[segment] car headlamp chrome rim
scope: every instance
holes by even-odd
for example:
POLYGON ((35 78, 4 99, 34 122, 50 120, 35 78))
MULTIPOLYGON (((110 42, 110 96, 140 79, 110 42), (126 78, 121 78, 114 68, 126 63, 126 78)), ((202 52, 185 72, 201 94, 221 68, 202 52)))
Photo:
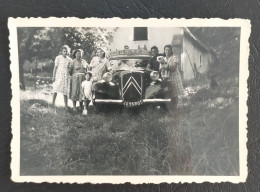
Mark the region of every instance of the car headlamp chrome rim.
POLYGON ((108 72, 107 72, 103 75, 102 79, 106 82, 108 83, 112 81, 112 73, 108 72))
POLYGON ((150 73, 150 77, 153 81, 157 81, 159 78, 159 72, 157 71, 153 71, 150 73))

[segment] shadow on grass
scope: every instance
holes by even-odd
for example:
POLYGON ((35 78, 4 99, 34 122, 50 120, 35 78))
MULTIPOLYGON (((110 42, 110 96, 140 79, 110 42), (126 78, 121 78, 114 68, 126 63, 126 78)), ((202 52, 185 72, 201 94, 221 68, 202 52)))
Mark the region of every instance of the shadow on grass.
POLYGON ((129 115, 136 116, 148 111, 155 111, 160 113, 159 116, 164 115, 169 115, 170 110, 171 111, 168 106, 159 104, 143 104, 139 106, 131 107, 125 107, 121 105, 111 104, 97 104, 99 105, 94 105, 89 107, 90 109, 91 107, 90 112, 94 112, 94 114, 112 115, 125 113, 129 115))
POLYGON ((36 99, 28 99, 30 100, 26 100, 30 105, 34 105, 34 104, 44 107, 49 107, 50 105, 46 100, 36 99))

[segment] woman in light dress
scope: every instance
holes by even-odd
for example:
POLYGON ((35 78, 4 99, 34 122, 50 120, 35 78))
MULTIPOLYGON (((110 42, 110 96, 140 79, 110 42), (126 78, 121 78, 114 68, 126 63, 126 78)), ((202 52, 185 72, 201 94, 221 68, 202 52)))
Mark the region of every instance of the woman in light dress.
POLYGON ((69 80, 68 67, 71 60, 71 58, 67 56, 69 48, 67 46, 63 46, 61 49, 61 55, 57 56, 55 60, 55 64, 53 72, 53 79, 52 77, 53 84, 53 97, 52 104, 55 105, 55 101, 57 96, 57 93, 62 93, 64 96, 64 103, 66 108, 68 109, 68 96, 70 91, 69 88, 69 80))
POLYGON ((102 79, 103 75, 111 69, 110 66, 109 60, 105 57, 106 55, 104 50, 100 48, 98 48, 97 51, 97 56, 93 57, 93 59, 91 61, 89 66, 92 71, 92 75, 93 79, 98 80, 102 79))
POLYGON ((84 96, 81 86, 82 83, 85 79, 85 73, 87 69, 88 65, 88 64, 83 58, 82 60, 82 55, 83 51, 78 49, 78 50, 75 51, 73 55, 74 56, 74 60, 70 62, 69 69, 69 73, 71 76, 71 81, 70 98, 73 102, 73 112, 77 112, 76 103, 78 101, 79 101, 81 109, 83 109, 83 94, 84 96))

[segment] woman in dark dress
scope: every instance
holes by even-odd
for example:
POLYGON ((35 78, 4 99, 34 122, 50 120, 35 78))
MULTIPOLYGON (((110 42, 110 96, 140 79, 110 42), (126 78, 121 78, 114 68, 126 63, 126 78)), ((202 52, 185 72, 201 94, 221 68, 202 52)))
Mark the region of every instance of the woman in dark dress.
POLYGON ((69 73, 71 76, 71 81, 70 98, 73 102, 73 112, 75 112, 77 111, 76 106, 76 102, 79 101, 80 103, 81 108, 83 108, 83 92, 81 88, 81 85, 82 83, 85 79, 85 74, 88 64, 84 59, 82 59, 82 51, 78 49, 78 50, 75 51, 73 55, 75 59, 70 62, 69 69, 69 73))

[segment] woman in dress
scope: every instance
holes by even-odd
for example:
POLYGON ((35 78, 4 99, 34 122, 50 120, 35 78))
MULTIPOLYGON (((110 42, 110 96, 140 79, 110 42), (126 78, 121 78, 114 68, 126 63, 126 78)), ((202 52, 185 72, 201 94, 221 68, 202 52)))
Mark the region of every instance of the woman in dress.
POLYGON ((89 66, 92 71, 93 79, 99 80, 102 79, 103 75, 110 70, 110 65, 109 61, 105 56, 105 51, 100 48, 98 48, 97 51, 97 56, 93 57, 89 66))
POLYGON ((56 95, 57 97, 57 92, 62 93, 64 96, 64 103, 66 108, 68 108, 67 102, 68 104, 69 87, 69 83, 68 66, 71 60, 71 58, 67 56, 68 52, 68 47, 64 46, 61 49, 61 55, 57 56, 55 60, 55 64, 53 72, 53 79, 52 77, 53 85, 53 97, 52 104, 55 105, 56 95))
POLYGON ((79 101, 81 109, 83 108, 83 92, 81 88, 81 84, 85 79, 85 73, 88 65, 86 61, 83 59, 82 58, 82 51, 78 49, 78 50, 75 51, 73 55, 74 56, 74 60, 71 61, 69 67, 69 73, 71 76, 71 81, 70 98, 73 102, 73 112, 75 112, 77 111, 76 106, 76 102, 79 101))
POLYGON ((178 64, 179 66, 180 62, 177 56, 173 54, 172 47, 171 45, 166 45, 164 48, 164 52, 166 56, 162 62, 166 62, 165 64, 161 63, 161 70, 165 70, 169 71, 170 88, 170 92, 173 106, 173 110, 177 109, 178 100, 178 96, 183 94, 184 91, 181 77, 180 73, 178 69, 178 64))

